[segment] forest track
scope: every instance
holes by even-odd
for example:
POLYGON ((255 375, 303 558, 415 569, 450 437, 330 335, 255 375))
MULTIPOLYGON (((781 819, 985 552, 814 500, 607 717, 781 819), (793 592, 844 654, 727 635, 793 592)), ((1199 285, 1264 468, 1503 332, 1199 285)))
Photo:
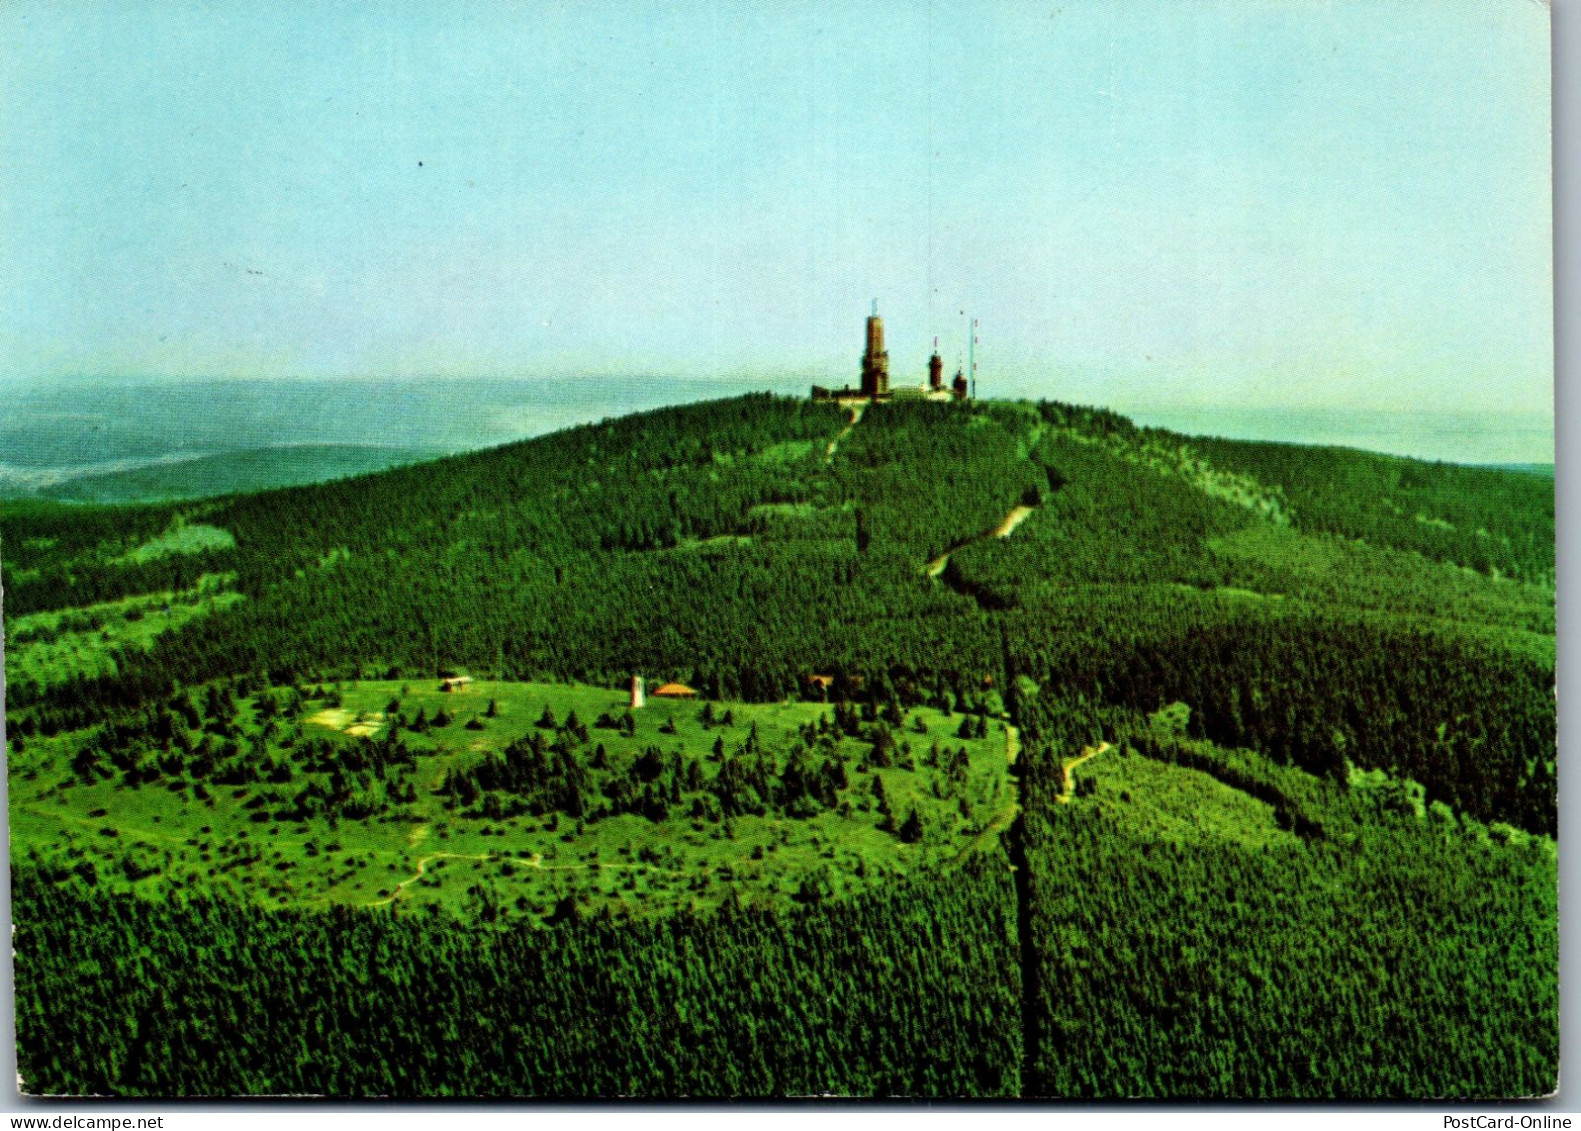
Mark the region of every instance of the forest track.
POLYGON ((465 859, 483 861, 490 860, 492 854, 470 855, 451 853, 437 853, 418 859, 415 874, 407 879, 398 883, 394 891, 389 897, 371 902, 366 906, 373 907, 390 905, 404 893, 405 888, 421 879, 426 873, 428 862, 439 859, 465 859))
POLYGON ((991 537, 1006 538, 1023 522, 1032 514, 1035 508, 1025 504, 1014 507, 990 535, 991 537))
POLYGON ((1098 745, 1085 747, 1081 756, 1063 765, 1062 772, 1062 789, 1055 799, 1059 804, 1070 804, 1074 791, 1073 770, 1083 763, 1111 749, 1111 744, 1102 740, 1098 745))
POLYGON ((931 578, 937 578, 943 573, 952 555, 978 542, 994 538, 1007 538, 1031 515, 1036 508, 1025 504, 1019 504, 1013 508, 996 526, 986 533, 963 541, 952 546, 925 566, 924 573, 931 578))
POLYGON ((957 854, 956 859, 958 861, 973 852, 981 850, 994 839, 1002 837, 1014 824, 1021 812, 1019 801, 1013 799, 1010 804, 1000 812, 975 836, 969 841, 964 849, 957 854))
POLYGON ((50 809, 44 809, 37 806, 23 803, 15 805, 15 811, 46 820, 53 820, 81 826, 96 831, 104 827, 113 827, 118 837, 123 836, 151 847, 181 844, 185 839, 181 833, 167 833, 116 824, 108 825, 108 817, 91 817, 50 809))
POLYGON ((566 864, 562 865, 544 864, 542 853, 534 852, 529 858, 505 853, 463 854, 444 852, 432 854, 418 859, 415 873, 407 879, 398 883, 393 893, 388 897, 366 903, 367 907, 389 906, 403 895, 406 888, 424 878, 428 862, 440 859, 456 859, 483 862, 509 863, 544 871, 627 870, 642 870, 660 872, 667 875, 682 876, 690 873, 679 870, 662 868, 656 865, 643 863, 622 864, 618 863, 566 864))
POLYGON ((866 402, 852 405, 850 421, 834 439, 829 442, 826 451, 826 464, 832 463, 839 445, 851 432, 860 421, 865 411, 866 402))
MULTIPOLYGON (((1012 775, 1010 779, 1010 799, 1006 807, 994 816, 957 856, 957 861, 970 853, 982 849, 993 837, 1000 837, 1012 827, 1021 811, 1019 787, 1012 775)), ((1018 727, 1005 722, 1007 765, 1014 766, 1021 750, 1018 727)))

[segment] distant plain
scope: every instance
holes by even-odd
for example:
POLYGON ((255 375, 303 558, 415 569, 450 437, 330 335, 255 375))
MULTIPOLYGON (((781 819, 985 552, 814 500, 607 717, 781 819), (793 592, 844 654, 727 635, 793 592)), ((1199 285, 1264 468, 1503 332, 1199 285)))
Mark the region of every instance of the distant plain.
MULTIPOLYGON (((757 390, 799 394, 807 381, 720 377, 708 380, 631 377, 485 379, 219 380, 179 383, 109 377, 15 384, 16 394, 0 401, 0 499, 41 498, 67 502, 112 503, 194 498, 328 480, 496 445, 635 411, 757 390)), ((1193 434, 1344 446, 1432 460, 1489 465, 1552 475, 1552 421, 1528 415, 1466 417, 1462 414, 1199 407, 1131 411, 1137 423, 1193 434)), ((1026 380, 1009 380, 1004 395, 1084 400, 1077 389, 1036 388, 1026 380)))

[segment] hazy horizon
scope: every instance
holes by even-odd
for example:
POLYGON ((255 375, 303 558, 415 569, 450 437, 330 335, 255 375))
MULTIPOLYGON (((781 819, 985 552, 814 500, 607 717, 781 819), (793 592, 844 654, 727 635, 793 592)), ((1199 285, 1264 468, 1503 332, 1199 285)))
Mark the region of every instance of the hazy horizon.
MULTIPOLYGON (((803 396, 804 383, 765 383, 746 378, 710 381, 634 377, 551 380, 539 378, 339 379, 90 380, 81 378, 34 384, 21 395, 0 400, 0 497, 47 495, 73 481, 267 449, 280 451, 282 467, 309 447, 358 448, 380 452, 396 463, 485 448, 627 413, 755 391, 803 396)), ((1192 435, 1344 446, 1417 458, 1472 464, 1553 464, 1552 419, 1540 413, 1399 412, 1108 405, 1140 424, 1192 435)), ((1057 399, 1089 405, 1093 401, 1067 391, 1057 399)), ((983 391, 1008 398, 1018 394, 989 384, 983 391)))
POLYGON ((950 369, 965 352, 965 316, 981 318, 981 371, 1008 392, 1120 405, 1552 413, 1548 9, 1511 0, 1297 6, 1260 0, 1093 2, 1044 9, 988 3, 772 6, 471 3, 444 7, 7 5, 0 122, 13 152, 0 202, 0 269, 11 282, 0 319, 0 380, 12 388, 96 372, 162 379, 664 374, 666 379, 779 382, 854 379, 869 302, 885 314, 896 381, 919 379, 935 336, 950 369))

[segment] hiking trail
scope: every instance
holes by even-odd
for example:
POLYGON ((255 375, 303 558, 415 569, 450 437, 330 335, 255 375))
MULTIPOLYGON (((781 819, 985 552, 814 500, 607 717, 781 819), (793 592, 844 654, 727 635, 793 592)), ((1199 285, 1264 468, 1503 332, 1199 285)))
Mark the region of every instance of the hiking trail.
POLYGON ((1072 800, 1074 789, 1074 780, 1071 772, 1081 764, 1111 749, 1111 744, 1102 740, 1098 745, 1085 747, 1081 756, 1064 764, 1062 771, 1063 777, 1061 792, 1055 799, 1058 803, 1067 804, 1072 800))
POLYGON ((834 439, 829 442, 826 451, 826 464, 832 462, 839 445, 851 432, 860 421, 865 411, 866 402, 852 404, 850 421, 834 439))
POLYGON ((929 578, 938 578, 947 566, 951 555, 977 542, 993 538, 1008 538, 1033 512, 1036 508, 1023 503, 1012 508, 1009 512, 996 526, 986 533, 966 540, 954 545, 926 565, 924 572, 929 578))

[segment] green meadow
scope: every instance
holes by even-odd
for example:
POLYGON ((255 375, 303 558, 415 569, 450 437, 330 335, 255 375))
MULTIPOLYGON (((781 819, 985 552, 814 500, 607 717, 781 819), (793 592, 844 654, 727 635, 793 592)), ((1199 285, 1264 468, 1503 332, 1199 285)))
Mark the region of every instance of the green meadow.
POLYGON ((179 628, 195 618, 222 609, 241 599, 240 595, 226 590, 230 578, 224 575, 205 575, 190 589, 138 595, 72 609, 45 611, 15 618, 6 623, 5 675, 8 686, 27 683, 41 688, 63 684, 74 678, 110 675, 117 671, 116 652, 124 648, 145 651, 164 633, 179 628))
POLYGON ((92 762, 103 732, 71 732, 30 742, 11 762, 13 852, 119 891, 212 890, 270 907, 381 906, 451 912, 482 921, 640 915, 683 907, 820 902, 970 851, 1007 827, 1015 812, 1007 756, 1011 736, 1003 722, 919 707, 889 719, 852 717, 837 727, 837 708, 822 703, 732 704, 657 698, 629 713, 625 693, 583 685, 479 681, 452 693, 436 682, 369 681, 240 697, 198 688, 152 718, 148 733, 92 762), (523 803, 523 790, 446 787, 514 745, 529 760, 533 743, 586 773, 585 797, 570 803, 580 817, 523 803), (802 771, 836 778, 822 800, 785 782, 802 771), (737 771, 742 780, 729 813, 721 808, 719 777, 737 771), (633 783, 660 785, 660 797, 620 799, 633 783), (405 753, 384 763, 365 755, 394 743, 405 753))

